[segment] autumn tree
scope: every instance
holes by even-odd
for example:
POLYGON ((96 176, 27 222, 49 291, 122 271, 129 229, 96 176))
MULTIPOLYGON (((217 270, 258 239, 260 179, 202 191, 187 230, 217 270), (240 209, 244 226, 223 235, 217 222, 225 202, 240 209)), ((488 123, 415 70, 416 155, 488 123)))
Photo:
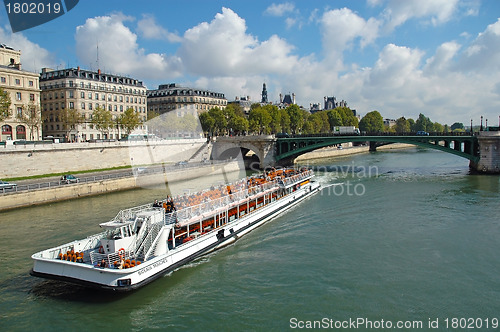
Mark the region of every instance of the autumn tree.
POLYGON ((267 109, 262 107, 258 107, 250 111, 249 118, 248 117, 249 126, 250 130, 258 134, 268 134, 270 131, 270 125, 272 118, 267 109))
POLYGON ((215 129, 215 121, 211 115, 207 112, 203 112, 199 114, 199 118, 200 122, 203 132, 207 135, 211 135, 214 133, 215 129))
MULTIPOLYGON (((141 120, 139 115, 133 108, 129 108, 125 110, 125 112, 121 114, 119 120, 118 118, 118 123, 125 131, 127 135, 127 136, 136 128, 141 124, 141 120)), ((113 125, 111 123, 110 127, 113 125)))
POLYGON ((227 123, 226 116, 222 110, 217 107, 213 107, 215 108, 210 109, 208 113, 214 120, 214 125, 213 134, 216 135, 223 135, 225 132, 227 128, 227 123))
POLYGON ((401 117, 396 120, 395 131, 398 133, 406 133, 410 132, 410 123, 405 117, 401 117))
POLYGON ((113 127, 114 123, 113 121, 111 112, 99 106, 93 111, 92 116, 92 123, 96 129, 102 132, 103 136, 110 131, 108 130, 113 127))
POLYGON ((30 128, 30 141, 35 139, 34 135, 36 132, 37 136, 36 139, 39 139, 38 135, 42 120, 41 117, 41 112, 40 107, 32 102, 27 105, 23 105, 23 109, 22 114, 17 116, 18 120, 30 128))
POLYGON ((10 116, 10 112, 11 100, 8 92, 4 91, 1 87, 0 90, 0 121, 4 120, 10 116))
POLYGON ((296 105, 294 104, 287 107, 286 110, 289 116, 290 120, 290 127, 293 134, 295 134, 300 133, 304 124, 305 117, 301 109, 296 105))
POLYGON ((351 109, 347 107, 339 107, 335 108, 339 114, 342 120, 342 126, 351 126, 358 127, 359 123, 358 118, 356 117, 351 109))
POLYGON ((369 133, 381 132, 385 129, 384 128, 383 118, 379 112, 375 110, 366 114, 361 120, 359 123, 359 127, 360 131, 368 132, 369 133))
POLYGON ((78 125, 82 123, 84 120, 83 115, 79 113, 76 109, 62 109, 59 114, 61 118, 66 135, 69 139, 69 133, 70 135, 71 131, 76 129, 78 125))

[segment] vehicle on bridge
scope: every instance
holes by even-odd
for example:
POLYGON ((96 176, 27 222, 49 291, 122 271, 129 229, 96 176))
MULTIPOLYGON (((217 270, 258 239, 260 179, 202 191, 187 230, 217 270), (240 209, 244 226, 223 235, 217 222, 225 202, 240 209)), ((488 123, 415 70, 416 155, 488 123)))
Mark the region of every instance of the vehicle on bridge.
POLYGON ((417 131, 416 135, 419 136, 429 136, 429 133, 425 131, 417 131))
POLYGON ((337 136, 345 136, 356 135, 360 135, 360 133, 359 129, 353 126, 335 126, 333 129, 333 134, 337 136))

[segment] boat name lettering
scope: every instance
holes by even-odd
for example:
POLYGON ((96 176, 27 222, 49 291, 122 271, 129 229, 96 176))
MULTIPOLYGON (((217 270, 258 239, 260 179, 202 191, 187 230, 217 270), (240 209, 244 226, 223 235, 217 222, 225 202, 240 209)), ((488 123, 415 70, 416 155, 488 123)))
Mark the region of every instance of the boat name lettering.
POLYGON ((158 268, 157 267, 166 263, 167 263, 168 259, 167 257, 166 257, 150 265, 145 267, 138 271, 138 274, 141 275, 149 271, 154 268, 158 268))

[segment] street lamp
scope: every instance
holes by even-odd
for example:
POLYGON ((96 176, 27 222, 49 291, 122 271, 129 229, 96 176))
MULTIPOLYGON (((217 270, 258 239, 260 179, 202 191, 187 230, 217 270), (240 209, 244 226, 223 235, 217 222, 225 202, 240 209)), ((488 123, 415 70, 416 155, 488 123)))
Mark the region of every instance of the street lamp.
POLYGON ((481 118, 480 131, 483 131, 483 116, 479 117, 481 118))
POLYGON ((470 122, 471 121, 470 129, 471 127, 470 131, 472 136, 473 134, 473 121, 471 118, 470 122))

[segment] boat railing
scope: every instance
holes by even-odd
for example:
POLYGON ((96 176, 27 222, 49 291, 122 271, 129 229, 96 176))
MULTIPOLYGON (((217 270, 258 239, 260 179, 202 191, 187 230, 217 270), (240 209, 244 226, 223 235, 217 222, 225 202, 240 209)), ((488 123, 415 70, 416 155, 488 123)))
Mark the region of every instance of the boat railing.
POLYGON ((282 184, 286 187, 297 182, 310 178, 313 174, 313 172, 312 170, 308 170, 306 171, 305 171, 287 178, 281 179, 282 184))
POLYGON ((120 253, 118 252, 111 253, 107 254, 103 254, 96 252, 91 252, 90 254, 91 264, 95 266, 97 265, 104 259, 106 263, 109 267, 115 266, 115 262, 121 262, 121 260, 134 259, 135 257, 134 252, 132 251, 120 251, 120 253))
POLYGON ((119 211, 119 213, 110 221, 115 221, 117 222, 127 220, 135 219, 135 217, 137 213, 151 208, 152 207, 152 203, 148 203, 143 205, 130 208, 119 211))
POLYGON ((206 213, 210 213, 215 211, 218 209, 226 207, 232 203, 241 201, 249 197, 254 196, 267 190, 276 187, 277 183, 274 181, 270 181, 263 184, 254 186, 250 188, 241 190, 235 193, 212 200, 196 205, 184 208, 177 211, 177 221, 180 222, 186 221, 194 217, 200 216, 206 213))

